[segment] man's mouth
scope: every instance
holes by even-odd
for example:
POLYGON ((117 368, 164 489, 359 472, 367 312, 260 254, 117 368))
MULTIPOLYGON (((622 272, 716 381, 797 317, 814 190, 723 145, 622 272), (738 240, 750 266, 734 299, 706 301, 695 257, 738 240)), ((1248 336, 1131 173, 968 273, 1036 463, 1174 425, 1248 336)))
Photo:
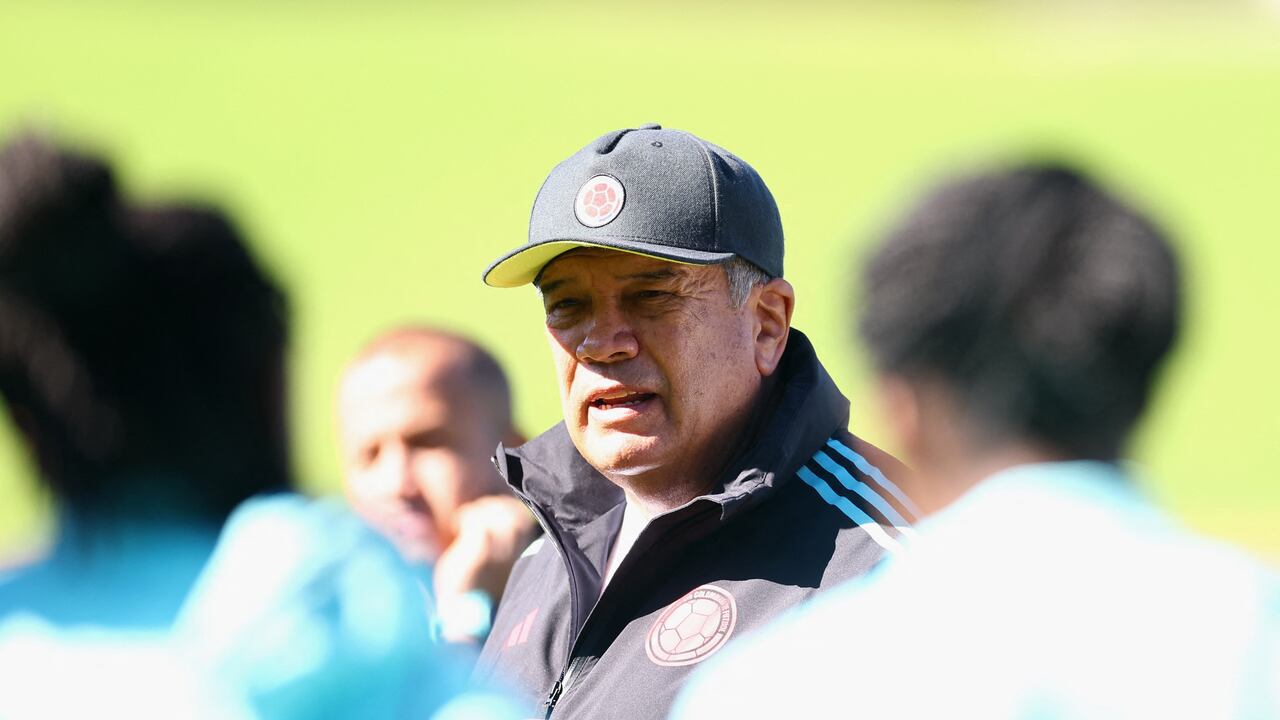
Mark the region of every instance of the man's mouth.
POLYGON ((398 513, 388 517, 385 524, 399 537, 425 539, 434 537, 434 524, 420 515, 409 513, 398 513))
POLYGON ((601 409, 611 409, 637 406, 655 397, 655 393, 624 391, 605 394, 594 399, 589 403, 591 407, 601 409))
POLYGON ((406 557, 413 561, 434 560, 442 552, 434 524, 429 520, 415 514, 400 512, 385 517, 381 526, 383 530, 406 557))

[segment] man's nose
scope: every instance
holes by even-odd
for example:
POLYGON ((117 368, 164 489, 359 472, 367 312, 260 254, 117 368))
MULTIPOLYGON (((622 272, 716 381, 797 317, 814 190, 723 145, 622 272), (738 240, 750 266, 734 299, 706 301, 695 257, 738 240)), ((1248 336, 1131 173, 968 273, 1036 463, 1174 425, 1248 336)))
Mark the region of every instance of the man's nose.
POLYGON ((639 351, 638 340, 628 319, 619 308, 606 306, 599 309, 593 314, 592 320, 578 346, 576 354, 580 361, 604 363, 621 361, 635 357, 639 351))
POLYGON ((419 493, 419 488, 415 480, 411 460, 411 455, 403 445, 397 444, 384 450, 384 455, 382 463, 382 471, 384 475, 384 487, 391 489, 401 498, 409 498, 419 493))

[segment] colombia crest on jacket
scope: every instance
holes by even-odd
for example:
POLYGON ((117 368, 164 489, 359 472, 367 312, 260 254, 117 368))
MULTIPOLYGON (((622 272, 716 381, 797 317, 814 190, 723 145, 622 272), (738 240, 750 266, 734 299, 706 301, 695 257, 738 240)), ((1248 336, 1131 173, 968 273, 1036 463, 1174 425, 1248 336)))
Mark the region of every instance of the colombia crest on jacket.
POLYGON ((731 593, 713 585, 702 585, 670 605, 658 618, 650 630, 646 642, 646 649, 649 659, 661 666, 677 666, 690 665, 706 659, 723 645, 733 632, 737 617, 736 603, 731 593))

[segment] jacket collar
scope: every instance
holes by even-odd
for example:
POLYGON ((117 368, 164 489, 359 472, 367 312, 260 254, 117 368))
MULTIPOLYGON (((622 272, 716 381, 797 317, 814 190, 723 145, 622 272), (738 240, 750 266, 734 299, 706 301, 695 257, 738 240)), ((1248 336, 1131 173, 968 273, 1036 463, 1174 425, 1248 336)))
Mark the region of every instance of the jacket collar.
MULTIPOLYGON (((730 463, 711 492, 691 502, 712 502, 720 505, 722 521, 755 505, 780 488, 838 428, 846 427, 850 405, 822 366, 807 336, 792 328, 778 373, 778 381, 765 405, 763 416, 754 426, 753 438, 730 463)), ((572 536, 623 501, 623 491, 591 467, 575 448, 563 422, 520 447, 508 450, 500 445, 494 462, 515 491, 528 499, 572 536)))

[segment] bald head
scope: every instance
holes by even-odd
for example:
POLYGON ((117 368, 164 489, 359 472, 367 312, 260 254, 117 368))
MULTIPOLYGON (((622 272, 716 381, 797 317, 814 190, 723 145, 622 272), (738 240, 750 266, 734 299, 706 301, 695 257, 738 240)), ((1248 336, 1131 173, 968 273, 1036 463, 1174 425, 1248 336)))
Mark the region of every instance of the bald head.
POLYGON ((394 362, 413 370, 419 379, 437 392, 460 396, 458 400, 475 404, 502 439, 513 432, 512 407, 509 384, 505 374, 495 358, 472 340, 443 330, 422 326, 405 326, 383 333, 365 345, 348 366, 344 374, 344 389, 350 380, 372 367, 384 367, 394 362))
POLYGON ((404 327, 387 332, 366 345, 344 371, 339 392, 338 417, 346 493, 357 510, 395 540, 410 557, 430 559, 451 542, 456 532, 455 513, 459 507, 481 496, 507 492, 504 484, 489 460, 498 443, 517 444, 522 440, 512 425, 509 387, 501 368, 490 354, 471 341, 450 333, 426 327, 404 327))

